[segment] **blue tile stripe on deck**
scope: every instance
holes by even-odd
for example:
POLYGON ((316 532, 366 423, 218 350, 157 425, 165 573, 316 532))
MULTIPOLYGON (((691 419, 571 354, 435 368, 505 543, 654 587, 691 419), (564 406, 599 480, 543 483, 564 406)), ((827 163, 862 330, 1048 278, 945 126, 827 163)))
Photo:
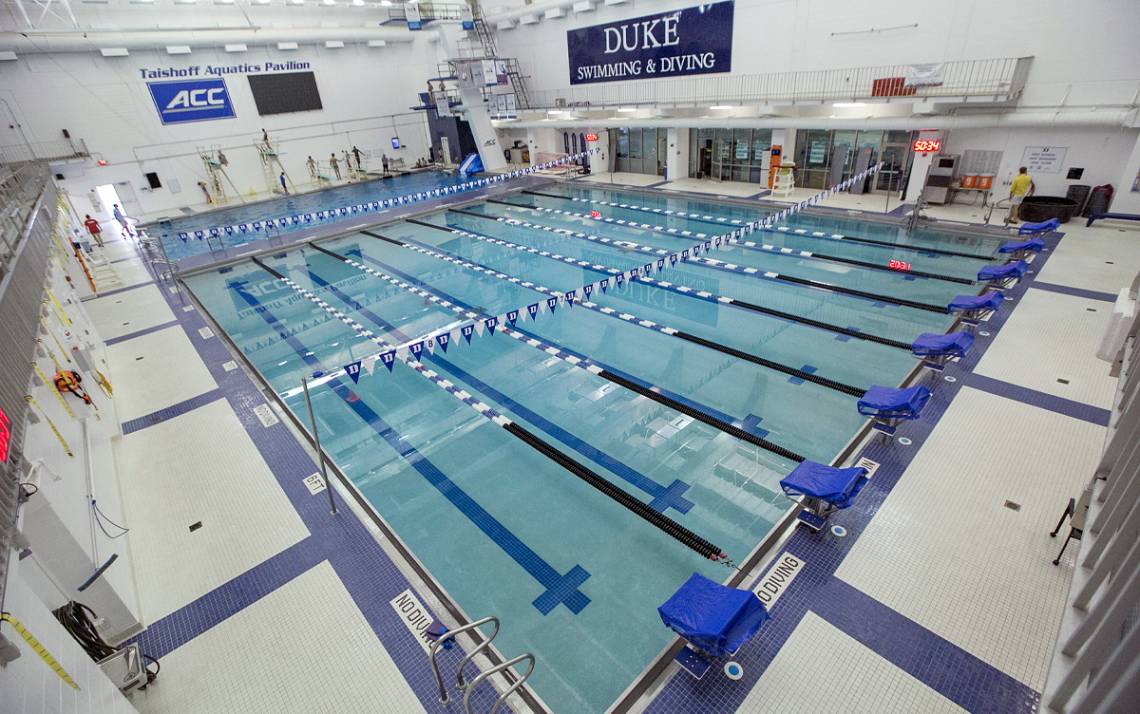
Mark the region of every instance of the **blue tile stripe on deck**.
POLYGON ((1109 425, 1110 411, 1106 409, 1007 382, 973 372, 966 377, 967 385, 990 393, 1071 417, 1103 426, 1109 425))
POLYGON ((216 388, 204 393, 140 417, 123 422, 121 426, 122 434, 127 435, 185 414, 193 410, 223 398, 224 394, 221 389, 216 388))
POLYGON ((1036 289, 1088 299, 1115 303, 1117 295, 1111 293, 1044 282, 1034 280, 1031 287, 1036 289))
MULTIPOLYGON (((544 432, 617 475, 627 482, 653 497, 650 506, 662 513, 671 506, 682 513, 687 513, 692 507, 693 503, 682 496, 690 484, 677 480, 666 487, 649 478, 624 462, 610 455, 583 439, 551 422, 544 417, 506 395, 440 355, 427 353, 423 358, 465 382, 475 391, 479 392, 513 412, 544 432)), ((315 284, 328 290, 340 300, 381 328, 389 332, 402 341, 408 341, 412 338, 309 269, 306 273, 315 284)), ((358 255, 359 251, 349 253, 358 255)))
MULTIPOLYGON (((576 614, 589 605, 590 599, 568 583, 581 581, 584 570, 577 566, 565 575, 561 574, 501 522, 489 513, 391 426, 360 398, 353 399, 354 393, 342 379, 335 378, 327 384, 358 417, 382 438, 419 474, 513 560, 546 589, 535 601, 535 607, 547 615, 559 601, 576 614), (554 590, 563 597, 556 601, 548 596, 554 590)), ((241 281, 229 284, 231 288, 253 308, 312 369, 321 371, 325 369, 309 348, 296 337, 287 335, 285 327, 270 310, 242 287, 241 281)))

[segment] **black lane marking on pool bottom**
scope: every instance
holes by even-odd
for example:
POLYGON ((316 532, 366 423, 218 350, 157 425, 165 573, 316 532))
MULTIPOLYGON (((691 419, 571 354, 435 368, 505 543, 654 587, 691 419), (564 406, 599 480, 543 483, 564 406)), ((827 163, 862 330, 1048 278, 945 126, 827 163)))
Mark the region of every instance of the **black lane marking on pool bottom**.
MULTIPOLYGON (((843 234, 843 238, 839 240, 878 246, 894 250, 906 250, 979 260, 988 262, 993 260, 993 255, 984 255, 916 245, 899 243, 843 234)), ((739 227, 740 224, 723 223, 689 216, 679 216, 679 217, 727 227, 739 227)), ((554 195, 524 189, 523 194, 531 194, 573 201, 572 197, 554 195)), ((670 217, 677 214, 657 213, 653 211, 643 211, 649 214, 670 217)), ((766 229, 772 232, 786 232, 773 229, 766 229)), ((820 238, 809 234, 808 237, 820 238)), ((631 208, 630 210, 644 210, 631 208)))
MULTIPOLYGON (((855 338, 861 339, 908 351, 911 351, 912 345, 908 343, 817 320, 770 308, 729 296, 725 296, 732 302, 718 304, 728 305, 789 321, 810 326, 855 338)), ((454 235, 453 229, 413 219, 404 219, 409 223, 431 228, 454 235)), ((694 293, 677 293, 693 299, 703 299, 694 293)), ((628 259, 628 256, 614 256, 628 259)), ((699 267, 702 264, 693 264, 699 267)))
MULTIPOLYGON (((831 380, 822 376, 771 360, 736 348, 679 330, 669 333, 658 331, 661 334, 667 334, 680 340, 684 340, 738 359, 798 378, 802 380, 844 393, 851 397, 862 397, 867 388, 852 387, 848 384, 831 380)), ((412 219, 413 224, 435 228, 442 228, 412 219)), ((451 229, 443 228, 449 233, 451 229)))
MULTIPOLYGON (((687 406, 671 398, 629 380, 608 370, 599 368, 598 375, 611 382, 668 407, 730 435, 781 456, 797 462, 805 461, 805 457, 782 446, 750 433, 723 420, 687 406)), ((408 246, 403 242, 362 229, 361 233, 403 247, 408 246)))
MULTIPOLYGON (((778 362, 749 353, 715 341, 672 328, 674 332, 663 332, 656 328, 652 328, 657 332, 690 342, 735 358, 774 370, 851 396, 862 397, 867 389, 852 386, 778 362)), ((441 227, 412 220, 407 221, 436 228, 441 227)), ((609 318, 622 319, 615 314, 609 314, 609 318)), ((636 321, 621 321, 636 325, 636 321)), ((591 268, 586 268, 595 272, 601 272, 591 268)), ((659 323, 656 327, 665 327, 659 323)), ((450 229, 442 229, 450 233, 450 229)))
POLYGON ((516 423, 512 421, 502 427, 507 431, 597 490, 699 554, 711 560, 722 560, 728 556, 722 549, 694 533, 670 518, 654 510, 644 503, 590 469, 540 439, 516 423))
MULTIPOLYGON (((768 271, 762 268, 756 268, 757 273, 749 274, 703 262, 698 258, 690 262, 694 264, 759 279, 773 279, 792 283, 827 291, 859 297, 873 301, 893 304, 943 314, 947 313, 947 307, 845 287, 829 283, 786 275, 775 271, 768 271), (772 277, 764 274, 771 273, 772 277)), ((477 213, 459 209, 446 209, 451 212, 497 222, 509 221, 509 217, 500 217, 477 213)))
POLYGON ((251 257, 251 261, 270 274, 275 278, 279 280, 283 280, 286 278, 281 273, 268 266, 256 257, 251 257))
MULTIPOLYGON (((499 424, 502 428, 556 464, 684 545, 710 560, 722 560, 728 556, 720 547, 696 534, 670 518, 653 509, 586 466, 555 448, 516 423, 508 419, 506 424, 499 424)), ((345 300, 347 296, 334 289, 333 294, 343 301, 352 309, 360 313, 361 307, 345 300)), ((309 244, 321 252, 345 262, 347 258, 322 248, 309 244)))
MULTIPOLYGON (((776 246, 774 251, 762 247, 736 244, 740 249, 809 260, 815 259, 855 266, 871 270, 914 276, 966 285, 974 285, 974 280, 918 270, 897 270, 881 263, 877 263, 812 251, 789 248, 794 253, 784 253, 776 246), (811 255, 803 255, 804 251, 811 255)), ((671 236, 702 243, 705 239, 682 235, 652 228, 647 229, 640 225, 631 226, 607 222, 607 225, 616 225, 620 227, 630 227, 641 230, 648 230, 654 233, 671 236)), ((544 208, 520 204, 494 199, 484 199, 488 203, 537 210, 544 208)), ((775 232, 779 235, 813 238, 809 235, 793 233, 795 232, 775 232)), ((571 217, 589 220, 584 215, 571 217)))

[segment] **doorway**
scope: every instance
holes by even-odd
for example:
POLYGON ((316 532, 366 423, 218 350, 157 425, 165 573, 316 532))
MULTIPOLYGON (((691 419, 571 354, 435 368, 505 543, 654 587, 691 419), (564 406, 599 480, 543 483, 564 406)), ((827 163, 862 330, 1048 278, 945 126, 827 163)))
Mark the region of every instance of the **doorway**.
POLYGON ((128 227, 124 226, 113 218, 113 208, 117 203, 128 218, 137 218, 140 214, 137 198, 133 189, 128 182, 119 182, 114 184, 107 184, 95 186, 94 193, 99 202, 93 206, 100 220, 105 223, 113 223, 117 228, 117 233, 122 234, 128 227), (129 200, 124 197, 129 195, 129 200))

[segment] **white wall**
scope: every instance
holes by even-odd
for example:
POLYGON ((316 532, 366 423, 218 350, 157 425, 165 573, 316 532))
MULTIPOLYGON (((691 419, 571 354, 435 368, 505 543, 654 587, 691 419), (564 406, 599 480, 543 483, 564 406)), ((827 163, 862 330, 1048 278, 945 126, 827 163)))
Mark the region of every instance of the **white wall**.
MULTIPOLYGON (((1140 83, 1140 43, 1135 42, 1135 30, 1140 24, 1140 4, 1132 0, 1103 0, 1081 4, 1066 0, 1041 0, 1031 3, 996 3, 983 0, 863 0, 736 0, 733 34, 732 73, 746 74, 1035 55, 1022 104, 1053 105, 1130 104, 1140 83), (871 28, 889 28, 914 24, 918 26, 870 33, 871 28)), ((568 10, 565 17, 498 32, 501 54, 518 57, 536 90, 569 86, 566 30, 696 5, 695 0, 635 0, 614 7, 595 2, 597 10, 577 15, 568 10)), ((487 13, 493 16, 492 6, 521 7, 522 2, 487 2, 487 13)))
POLYGON ((1099 185, 1113 184, 1117 192, 1126 191, 1132 186, 1119 186, 1121 171, 1140 134, 1140 130, 1130 129, 1107 130, 1103 129, 1043 129, 959 129, 948 132, 943 149, 944 153, 959 154, 968 149, 1003 151, 1001 167, 995 179, 995 193, 1000 197, 1008 196, 1008 186, 1021 164, 1024 150, 1028 146, 1066 147, 1066 154, 1059 173, 1031 172, 1039 195, 1065 195, 1068 186, 1075 184, 1099 185), (1080 180, 1065 179, 1070 167, 1082 167, 1086 170, 1080 180))
MULTIPOLYGON (((66 127, 74 138, 85 140, 94 157, 106 160, 109 166, 73 165, 64 169, 69 194, 83 194, 95 185, 130 180, 145 213, 168 212, 178 207, 203 203, 203 196, 195 184, 207 176, 197 152, 198 148, 222 147, 231 163, 228 172, 241 193, 267 190, 254 145, 265 127, 283 152, 282 163, 296 184, 309 181, 305 161, 310 154, 319 160, 353 147, 404 158, 410 164, 427 153, 426 123, 422 113, 410 112, 427 77, 437 75, 438 45, 424 34, 407 43, 391 43, 379 49, 351 43, 339 49, 303 44, 295 52, 252 46, 244 53, 228 53, 219 48, 195 48, 190 55, 169 55, 163 50, 132 50, 128 57, 103 58, 96 51, 21 55, 16 61, 0 62, 0 98, 6 99, 31 142, 60 140, 66 127), (315 74, 323 105, 323 110, 259 117, 244 75, 225 75, 236 114, 235 118, 163 126, 139 69, 145 68, 223 65, 289 61, 308 62, 315 74), (145 188, 144 172, 157 171, 164 187, 154 191, 145 188), (394 152, 388 141, 397 134, 406 148, 394 152)), ((22 141, 3 121, 0 144, 22 141)))

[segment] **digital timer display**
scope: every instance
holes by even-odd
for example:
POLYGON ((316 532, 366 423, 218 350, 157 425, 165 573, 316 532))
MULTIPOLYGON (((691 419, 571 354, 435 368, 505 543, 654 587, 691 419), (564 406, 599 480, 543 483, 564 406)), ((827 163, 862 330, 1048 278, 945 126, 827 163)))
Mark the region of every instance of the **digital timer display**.
POLYGON ((901 271, 911 271, 911 265, 910 263, 895 259, 891 259, 888 263, 889 269, 901 271))
POLYGON ((587 142, 594 142, 598 140, 598 135, 594 133, 588 133, 584 135, 587 142))
POLYGON ((918 139, 913 142, 913 151, 916 153, 932 153, 940 151, 942 144, 941 140, 935 139, 918 139))
POLYGON ((591 218, 596 219, 600 219, 601 217, 601 212, 597 210, 592 210, 590 214, 591 218))

